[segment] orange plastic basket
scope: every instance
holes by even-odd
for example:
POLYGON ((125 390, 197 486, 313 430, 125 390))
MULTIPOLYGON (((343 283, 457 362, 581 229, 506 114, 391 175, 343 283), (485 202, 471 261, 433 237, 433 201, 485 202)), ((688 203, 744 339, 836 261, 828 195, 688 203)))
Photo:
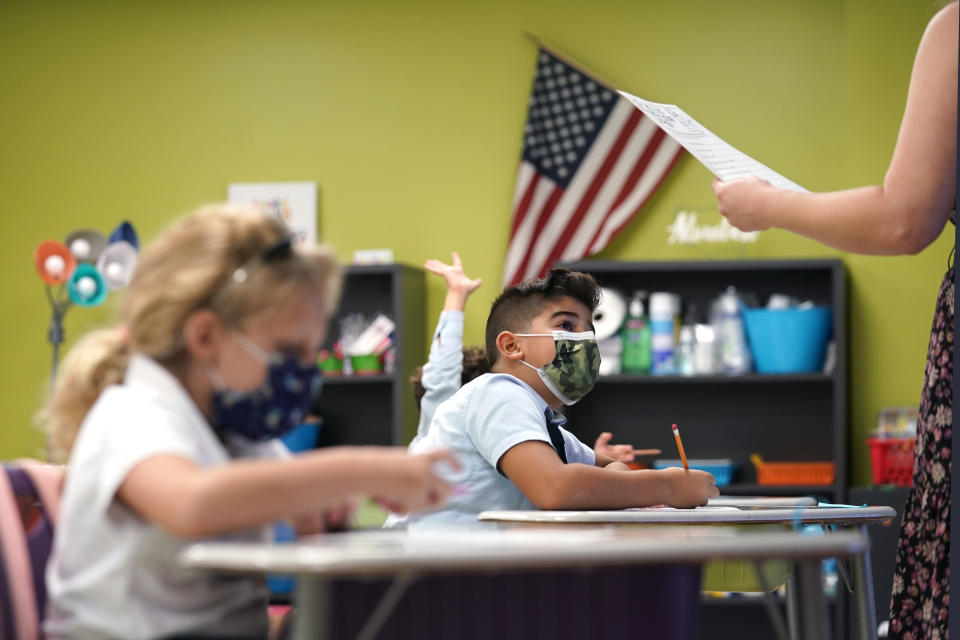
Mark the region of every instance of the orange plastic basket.
POLYGON ((889 484, 910 487, 912 483, 914 456, 914 438, 876 438, 872 437, 867 439, 871 452, 873 479, 875 485, 889 484))
POLYGON ((831 462, 766 462, 757 454, 751 454, 750 458, 756 469, 757 483, 761 485, 828 485, 834 482, 836 470, 835 463, 831 462))

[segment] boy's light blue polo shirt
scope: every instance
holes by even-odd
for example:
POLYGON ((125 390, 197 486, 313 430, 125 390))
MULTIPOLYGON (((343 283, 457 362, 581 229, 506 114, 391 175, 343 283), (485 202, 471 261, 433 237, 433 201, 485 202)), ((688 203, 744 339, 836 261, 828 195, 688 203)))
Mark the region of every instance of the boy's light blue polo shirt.
POLYGON ((411 444, 410 453, 419 453, 444 448, 455 454, 463 466, 460 472, 443 474, 458 488, 441 511, 415 513, 407 518, 391 516, 386 526, 442 524, 476 523, 476 515, 483 511, 494 509, 535 509, 533 505, 510 480, 498 471, 497 465, 504 453, 516 445, 531 440, 541 441, 552 447, 546 425, 547 416, 557 425, 564 439, 568 463, 595 464, 594 451, 562 427, 567 418, 552 410, 533 388, 512 375, 487 373, 465 385, 437 409, 431 426, 425 437, 411 444))

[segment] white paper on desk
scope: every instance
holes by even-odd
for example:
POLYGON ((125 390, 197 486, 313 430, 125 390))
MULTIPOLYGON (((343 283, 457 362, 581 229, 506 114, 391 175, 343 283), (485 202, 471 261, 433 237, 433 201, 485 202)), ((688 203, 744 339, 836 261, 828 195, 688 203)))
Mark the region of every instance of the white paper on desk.
POLYGON ((618 92, 627 99, 702 163, 706 168, 723 181, 730 181, 752 175, 767 181, 777 188, 805 192, 807 190, 743 153, 715 135, 675 105, 657 103, 648 101, 623 91, 618 92))

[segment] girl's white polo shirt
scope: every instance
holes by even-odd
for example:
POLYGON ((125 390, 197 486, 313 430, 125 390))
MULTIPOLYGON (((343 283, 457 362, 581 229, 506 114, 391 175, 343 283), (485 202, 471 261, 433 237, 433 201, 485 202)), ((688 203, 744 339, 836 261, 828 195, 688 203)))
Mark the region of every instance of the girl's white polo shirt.
MULTIPOLYGON (((163 454, 183 457, 204 468, 225 464, 233 457, 276 457, 290 454, 279 440, 261 443, 233 440, 223 445, 178 380, 166 369, 147 357, 132 355, 123 385, 113 385, 103 392, 82 423, 70 459, 53 551, 47 570, 48 606, 44 627, 49 638, 154 638, 188 632, 244 637, 267 634, 267 591, 264 579, 246 576, 219 575, 180 566, 177 555, 194 540, 180 539, 140 517, 116 498, 118 487, 135 465, 150 457, 163 454)), ((251 541, 268 540, 269 527, 226 538, 251 541)))

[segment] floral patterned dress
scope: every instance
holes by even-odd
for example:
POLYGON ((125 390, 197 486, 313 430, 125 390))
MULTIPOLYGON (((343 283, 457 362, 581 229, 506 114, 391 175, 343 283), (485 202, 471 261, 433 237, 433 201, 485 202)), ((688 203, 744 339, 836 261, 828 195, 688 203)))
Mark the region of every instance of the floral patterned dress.
POLYGON ((938 294, 937 305, 929 345, 917 429, 912 489, 906 503, 898 546, 896 566, 892 589, 889 637, 905 640, 942 640, 948 637, 949 611, 949 535, 951 467, 954 300, 954 267, 951 260, 938 294))

